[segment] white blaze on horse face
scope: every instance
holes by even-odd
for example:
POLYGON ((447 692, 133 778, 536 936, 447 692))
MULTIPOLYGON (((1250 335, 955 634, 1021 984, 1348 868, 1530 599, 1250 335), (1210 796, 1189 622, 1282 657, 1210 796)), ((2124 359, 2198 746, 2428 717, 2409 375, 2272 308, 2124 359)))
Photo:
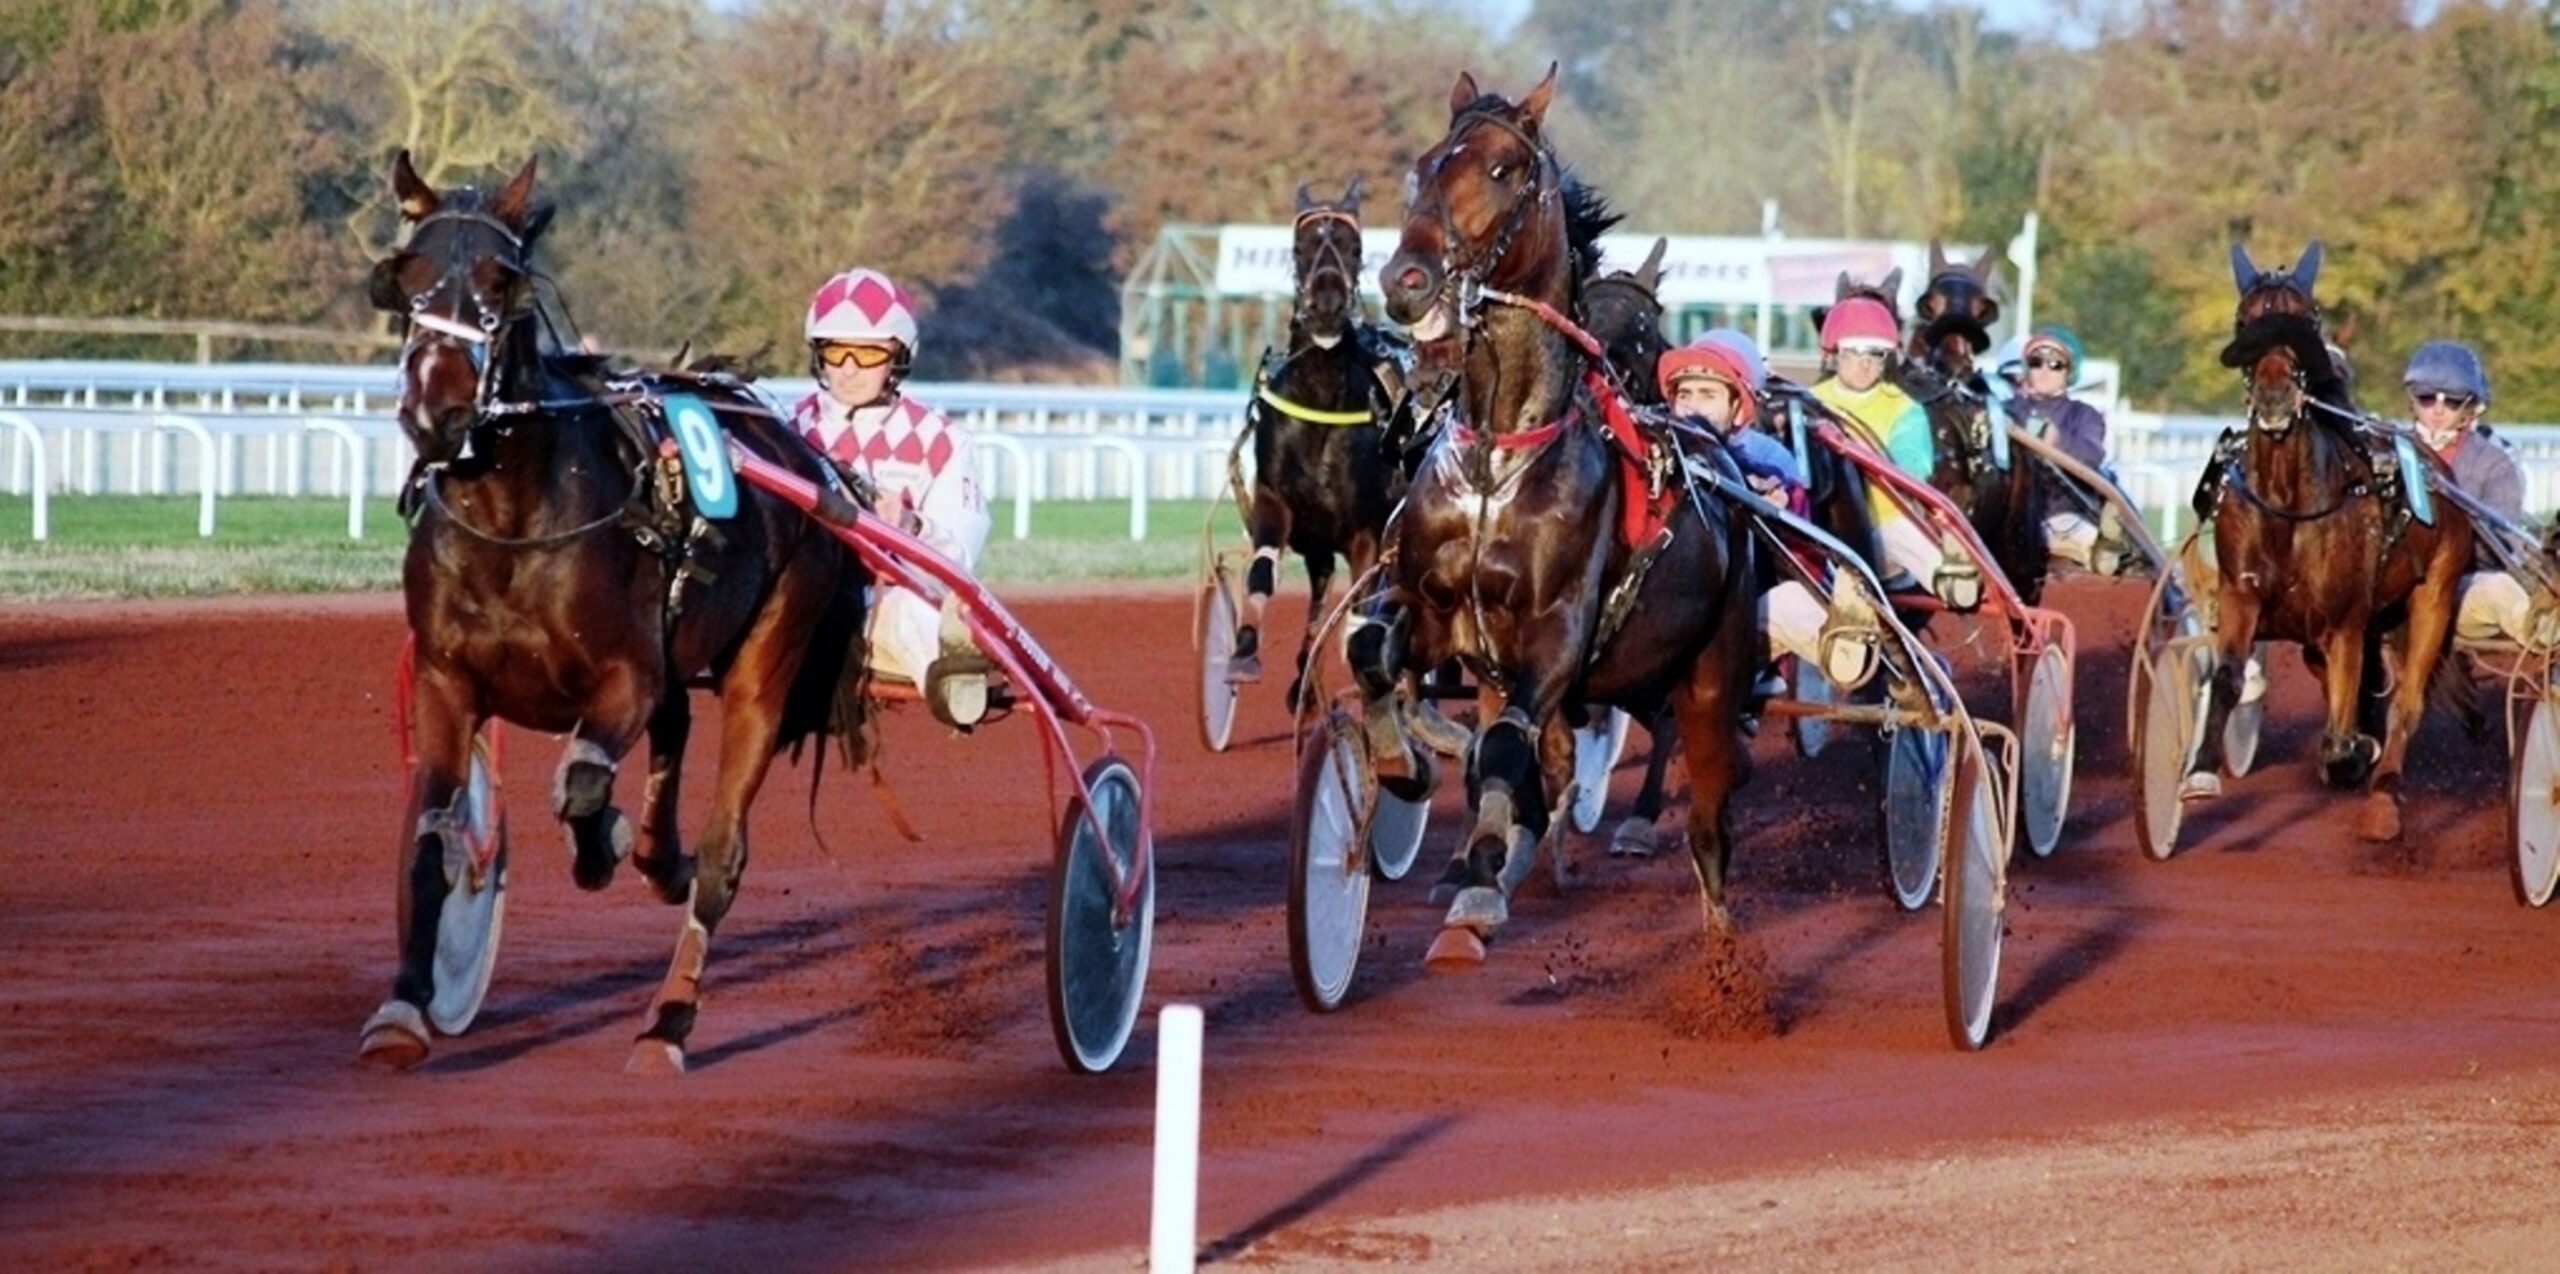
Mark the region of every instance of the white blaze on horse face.
POLYGON ((442 341, 421 345, 412 355, 402 397, 403 411, 410 425, 421 437, 434 438, 439 427, 428 405, 428 388, 444 375, 452 375, 477 388, 480 371, 470 352, 478 347, 458 347, 442 341), (449 369, 443 365, 448 361, 458 361, 461 366, 449 369))

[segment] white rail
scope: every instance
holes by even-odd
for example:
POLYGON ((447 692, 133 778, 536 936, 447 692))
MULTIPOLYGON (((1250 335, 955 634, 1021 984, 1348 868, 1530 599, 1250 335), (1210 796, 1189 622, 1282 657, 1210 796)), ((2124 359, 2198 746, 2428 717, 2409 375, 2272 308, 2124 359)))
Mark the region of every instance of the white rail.
POLYGON ((32 518, 31 539, 41 543, 49 538, 49 501, 51 484, 45 438, 35 424, 22 413, 0 410, 0 424, 11 428, 13 437, 12 481, 15 488, 31 491, 32 518))

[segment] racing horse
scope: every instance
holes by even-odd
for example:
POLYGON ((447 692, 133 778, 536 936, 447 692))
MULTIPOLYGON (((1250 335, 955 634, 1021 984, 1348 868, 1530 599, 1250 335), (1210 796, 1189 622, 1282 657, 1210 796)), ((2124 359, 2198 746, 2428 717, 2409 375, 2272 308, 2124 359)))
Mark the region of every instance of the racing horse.
POLYGON ((1409 409, 1402 392, 1404 349, 1358 316, 1357 282, 1362 262, 1360 207, 1365 183, 1355 177, 1338 200, 1318 200, 1302 185, 1297 189, 1294 234, 1296 292, 1286 350, 1266 354, 1247 413, 1257 467, 1248 522, 1254 548, 1242 618, 1227 672, 1229 682, 1256 682, 1261 678, 1260 634, 1283 546, 1301 557, 1309 579, 1309 613, 1287 698, 1293 713, 1300 707, 1315 630, 1322 616, 1337 557, 1347 560, 1354 579, 1367 570, 1404 480, 1398 461, 1409 409))
MULTIPOLYGON (((400 964, 390 998, 364 1027, 360 1057, 405 1068, 426 1058, 442 904, 459 880, 467 766, 481 725, 494 718, 571 737, 554 782, 553 811, 569 829, 576 883, 601 890, 627 854, 665 902, 688 904, 671 965, 626 1068, 639 1073, 681 1073, 712 936, 735 899, 747 858, 746 813, 779 745, 827 733, 845 679, 859 673, 865 571, 840 543, 782 502, 746 489, 733 515, 714 526, 678 496, 640 415, 646 395, 599 393, 599 360, 544 353, 532 258, 552 210, 536 203, 533 161, 493 194, 466 187, 439 192, 420 179, 403 150, 391 175, 407 238, 370 272, 370 300, 405 321, 397 419, 418 457, 402 501, 412 520, 402 579, 413 646, 412 771, 402 829, 398 906, 400 964), (687 684, 705 669, 718 689, 722 737, 712 807, 688 857, 676 827, 679 769, 690 723, 687 684), (645 731, 651 758, 638 833, 611 801, 618 764, 645 731)), ((824 462, 737 381, 668 374, 651 380, 693 395, 727 419, 728 439, 823 485, 824 462)))
POLYGON ((1686 831, 1710 927, 1730 923, 1722 898, 1730 852, 1729 797, 1748 772, 1739 729, 1758 656, 1749 526, 1720 498, 1686 482, 1681 460, 1661 439, 1640 436, 1566 320, 1595 265, 1597 234, 1615 220, 1602 198, 1563 169, 1543 132, 1556 81, 1553 69, 1517 103, 1483 91, 1463 72, 1451 90, 1448 133, 1414 163, 1399 244, 1380 276, 1389 316, 1412 326, 1418 341, 1455 340, 1462 380, 1386 541, 1384 585, 1347 636, 1347 653, 1364 695, 1380 770, 1424 764, 1407 739, 1398 687, 1448 656, 1460 656, 1481 686, 1482 725, 1466 758, 1470 822, 1440 884, 1454 899, 1428 962, 1438 967, 1478 963, 1549 828, 1553 800, 1571 783, 1570 725, 1605 705, 1648 720, 1667 702, 1675 711, 1692 794, 1686 831))
POLYGON ((2237 243, 2230 256, 2239 297, 2233 338, 2220 360, 2246 375, 2247 424, 2224 437, 2198 493, 2199 515, 2210 515, 2219 578, 2214 667, 2200 745, 2180 792, 2188 800, 2219 794, 2225 723, 2237 699, 2252 642, 2269 638, 2298 641, 2322 677, 2327 712, 2318 763, 2332 787, 2367 787, 2356 830, 2368 840, 2393 840, 2401 828, 2399 782, 2409 737, 2419 720, 2430 681, 2448 646, 2459 578, 2472 559, 2474 528, 2449 501, 2434 501, 2432 524, 2414 515, 2407 485, 2427 478, 2394 461, 2388 444, 2364 436, 2342 372, 2323 339, 2315 288, 2323 248, 2315 240, 2292 267, 2262 272, 2237 243), (2380 741, 2360 729, 2359 692, 2368 676, 2379 680, 2383 633, 2402 614, 2408 627, 2380 741))

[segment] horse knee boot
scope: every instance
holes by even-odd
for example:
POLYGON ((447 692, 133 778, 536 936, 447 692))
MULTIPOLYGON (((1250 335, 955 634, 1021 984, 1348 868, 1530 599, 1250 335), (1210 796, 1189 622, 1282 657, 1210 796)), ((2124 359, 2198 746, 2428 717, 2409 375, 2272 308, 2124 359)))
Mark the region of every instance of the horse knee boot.
POLYGON ((609 884, 620 862, 631 853, 637 835, 628 820, 609 803, 617 766, 603 748, 589 739, 573 739, 555 776, 554 813, 570 828, 573 845, 573 879, 584 890, 597 891, 609 884))

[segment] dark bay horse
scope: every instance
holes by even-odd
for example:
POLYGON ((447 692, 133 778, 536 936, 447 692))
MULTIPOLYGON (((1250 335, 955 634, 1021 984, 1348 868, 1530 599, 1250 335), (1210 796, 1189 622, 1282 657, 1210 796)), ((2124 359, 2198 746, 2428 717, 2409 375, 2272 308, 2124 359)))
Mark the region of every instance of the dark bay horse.
POLYGON ((2198 752, 2181 794, 2193 798, 2218 794, 2224 724, 2238 698, 2244 663, 2254 642, 2271 638, 2299 642, 2323 678, 2327 713, 2319 760, 2323 775, 2335 787, 2368 786, 2357 832, 2373 841, 2396 838, 2401 826, 2398 786, 2407 745, 2451 632, 2457 582, 2473 557, 2473 527, 2448 501, 2435 501, 2433 526, 2412 517, 2388 446, 2362 435, 2344 377, 2323 340, 2314 289, 2322 250, 2316 240, 2289 270, 2260 271, 2236 243, 2231 254, 2239 298, 2234 337, 2221 359, 2247 376, 2248 422, 2242 437, 2226 437, 2208 474, 2219 588, 2210 704, 2198 752), (2380 741, 2360 729, 2360 689, 2380 674, 2383 631, 2397 614, 2405 614, 2406 638, 2380 741))
POLYGON ((1462 658, 1484 689, 1485 722, 1467 758, 1471 823, 1442 882, 1456 894, 1432 963, 1475 963, 1549 828, 1552 803, 1571 781, 1570 723, 1605 705, 1648 719, 1667 702, 1676 710, 1691 787, 1688 840, 1711 926, 1729 923, 1722 899, 1730 848, 1728 799, 1748 771, 1738 729, 1759 655, 1750 529, 1720 498, 1685 483, 1680 460, 1618 430, 1624 414, 1593 392, 1587 355, 1560 327, 1595 265, 1597 234, 1615 218, 1560 166, 1542 131, 1555 86, 1554 70, 1516 105, 1460 74, 1451 92, 1449 131, 1412 168, 1400 244, 1380 278, 1390 314, 1424 339, 1459 342, 1460 389, 1388 537, 1385 590, 1347 639, 1350 660, 1370 703, 1371 735, 1399 741, 1397 687, 1452 654, 1462 658))
MULTIPOLYGON (((461 788, 475 735, 492 718, 571 736, 554 785, 553 812, 568 826, 578 885, 600 890, 627 853, 667 903, 689 903, 670 970, 630 1059, 632 1071, 681 1072, 711 937, 733 901, 747 860, 746 813, 779 745, 828 730, 841 677, 859 670, 865 572, 841 544, 781 502, 744 490, 734 516, 713 524, 676 498, 637 412, 655 409, 643 393, 600 394, 598 360, 544 355, 531 258, 551 211, 535 204, 533 162, 492 195, 467 187, 440 193, 418 178, 404 150, 391 174, 408 238, 371 273, 372 302, 406 320, 398 420, 419 457, 403 504, 414 513, 402 577, 414 652, 414 770, 402 830, 399 906, 400 967, 390 999, 365 1027, 360 1056, 404 1068, 425 1059, 441 904, 453 886, 461 788), (718 688, 722 738, 712 807, 689 858, 676 828, 679 769, 689 727, 688 681, 707 670, 718 688), (651 754, 638 833, 611 802, 619 761, 646 732, 651 754)), ((668 375, 648 382, 695 395, 725 418, 728 438, 823 484, 824 462, 736 381, 668 375)))
POLYGON ((1356 177, 1338 200, 1316 200, 1303 185, 1297 191, 1294 233, 1297 288, 1286 351, 1266 355, 1248 410, 1256 467, 1249 521, 1255 551, 1228 680, 1258 682, 1262 624, 1283 546, 1302 557, 1309 580, 1309 612, 1287 697, 1293 712, 1300 706, 1315 629, 1321 619, 1337 556, 1347 560, 1355 579, 1374 561, 1380 534, 1404 485, 1398 451, 1409 428, 1409 405, 1402 391, 1404 352, 1394 340, 1359 318, 1357 284, 1363 256, 1359 207, 1365 184, 1356 177))

